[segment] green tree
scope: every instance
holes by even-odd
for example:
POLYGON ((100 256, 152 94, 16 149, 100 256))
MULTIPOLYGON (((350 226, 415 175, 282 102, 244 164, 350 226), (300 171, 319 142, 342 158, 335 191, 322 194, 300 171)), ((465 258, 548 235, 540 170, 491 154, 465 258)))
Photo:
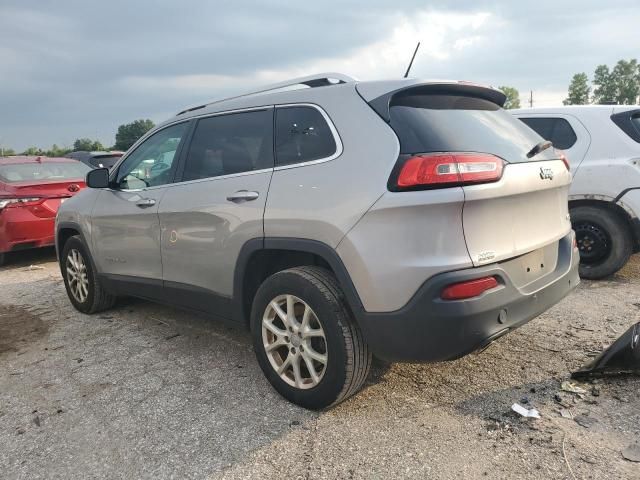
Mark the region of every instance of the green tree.
POLYGON ((613 81, 615 85, 616 93, 615 99, 618 104, 625 105, 629 105, 636 104, 640 91, 640 83, 639 78, 640 72, 638 63, 636 59, 632 59, 628 61, 624 60, 619 60, 612 72, 613 81))
POLYGON ((93 151, 94 141, 88 138, 80 138, 75 140, 73 147, 74 152, 75 151, 93 151))
POLYGON ((616 102, 616 83, 614 78, 607 65, 599 65, 594 72, 594 80, 593 78, 594 91, 593 102, 599 104, 608 104, 616 102))
POLYGON ((51 148, 43 153, 46 154, 44 155, 51 157, 62 157, 71 151, 72 151, 70 148, 62 147, 57 146, 59 145, 53 144, 51 148))
POLYGON ((37 147, 28 147, 23 153, 23 155, 31 156, 44 155, 45 153, 44 151, 37 147))
POLYGON ((507 98, 504 105, 504 109, 515 109, 520 108, 520 96, 519 92, 516 88, 508 86, 501 86, 497 88, 502 91, 506 96, 507 98))
POLYGON ((0 156, 8 156, 15 155, 15 150, 14 150, 10 148, 5 148, 0 146, 0 156))
POLYGON ((586 73, 579 73, 574 75, 568 89, 568 97, 563 102, 564 105, 584 105, 589 103, 590 89, 591 91, 588 81, 588 77, 586 73))
POLYGON ((116 140, 114 148, 118 150, 127 150, 141 137, 148 131, 155 126, 151 120, 147 119, 143 120, 141 119, 128 124, 119 125, 115 138, 116 140))

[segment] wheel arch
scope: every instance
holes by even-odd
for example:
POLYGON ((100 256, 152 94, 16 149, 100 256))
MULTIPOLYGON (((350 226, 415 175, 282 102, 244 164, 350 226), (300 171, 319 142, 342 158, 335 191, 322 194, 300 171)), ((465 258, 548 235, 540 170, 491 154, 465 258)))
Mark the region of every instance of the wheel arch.
POLYGON ((298 266, 309 265, 315 265, 325 267, 334 274, 344 294, 349 308, 357 320, 363 307, 354 285, 351 280, 346 268, 335 250, 325 243, 309 239, 272 237, 273 238, 258 238, 247 241, 243 246, 237 260, 234 274, 233 295, 233 314, 236 321, 248 325, 252 302, 258 288, 267 277, 278 271, 298 266))

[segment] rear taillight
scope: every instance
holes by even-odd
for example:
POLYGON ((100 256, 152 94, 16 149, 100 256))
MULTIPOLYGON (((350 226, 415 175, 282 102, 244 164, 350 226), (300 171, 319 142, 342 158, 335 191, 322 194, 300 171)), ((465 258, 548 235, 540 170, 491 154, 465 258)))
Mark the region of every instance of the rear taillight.
POLYGON ((569 170, 570 172, 570 165, 569 161, 567 157, 564 153, 559 153, 559 156, 560 158, 563 162, 568 172, 569 170))
POLYGON ((33 205, 38 203, 41 199, 37 197, 25 197, 21 198, 0 198, 0 210, 11 207, 24 206, 28 206, 33 205))
POLYGON ((395 179, 389 183, 397 190, 409 189, 438 188, 494 182, 501 178, 505 161, 491 154, 475 153, 435 153, 431 154, 423 154, 412 156, 402 163, 395 179))
POLYGON ((490 289, 497 287, 499 284, 496 278, 492 276, 481 278, 453 284, 448 286, 441 291, 441 298, 444 300, 459 300, 471 298, 478 296, 490 289))

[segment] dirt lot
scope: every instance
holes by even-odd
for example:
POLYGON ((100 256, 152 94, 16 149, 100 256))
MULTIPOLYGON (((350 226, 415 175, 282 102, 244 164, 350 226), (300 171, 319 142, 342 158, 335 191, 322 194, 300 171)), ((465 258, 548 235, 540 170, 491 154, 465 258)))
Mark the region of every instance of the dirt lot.
POLYGON ((68 301, 51 251, 26 256, 0 270, 0 474, 4 478, 290 478, 640 478, 640 464, 624 460, 620 451, 640 439, 640 378, 632 377, 602 380, 586 385, 588 393, 581 398, 558 388, 567 375, 640 319, 640 258, 636 257, 626 269, 610 281, 582 283, 578 290, 549 312, 494 344, 487 351, 445 365, 376 364, 364 391, 333 410, 318 414, 302 410, 281 399, 269 386, 255 363, 248 333, 188 313, 140 301, 130 301, 105 314, 89 317, 76 313, 68 301), (509 410, 513 401, 538 408, 542 419, 521 419, 509 410), (560 417, 564 407, 575 419, 560 417))

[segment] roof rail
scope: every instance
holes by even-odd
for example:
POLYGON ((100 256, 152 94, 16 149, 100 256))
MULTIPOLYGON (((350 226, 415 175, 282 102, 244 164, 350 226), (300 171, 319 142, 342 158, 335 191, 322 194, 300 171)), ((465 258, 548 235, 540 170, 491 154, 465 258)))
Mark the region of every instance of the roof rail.
POLYGON ((341 73, 331 72, 326 72, 292 79, 262 87, 258 90, 222 99, 209 102, 185 109, 176 115, 180 115, 195 110, 200 109, 212 104, 239 98, 271 92, 271 91, 300 85, 304 85, 311 88, 325 86, 354 82, 357 80, 341 73))

